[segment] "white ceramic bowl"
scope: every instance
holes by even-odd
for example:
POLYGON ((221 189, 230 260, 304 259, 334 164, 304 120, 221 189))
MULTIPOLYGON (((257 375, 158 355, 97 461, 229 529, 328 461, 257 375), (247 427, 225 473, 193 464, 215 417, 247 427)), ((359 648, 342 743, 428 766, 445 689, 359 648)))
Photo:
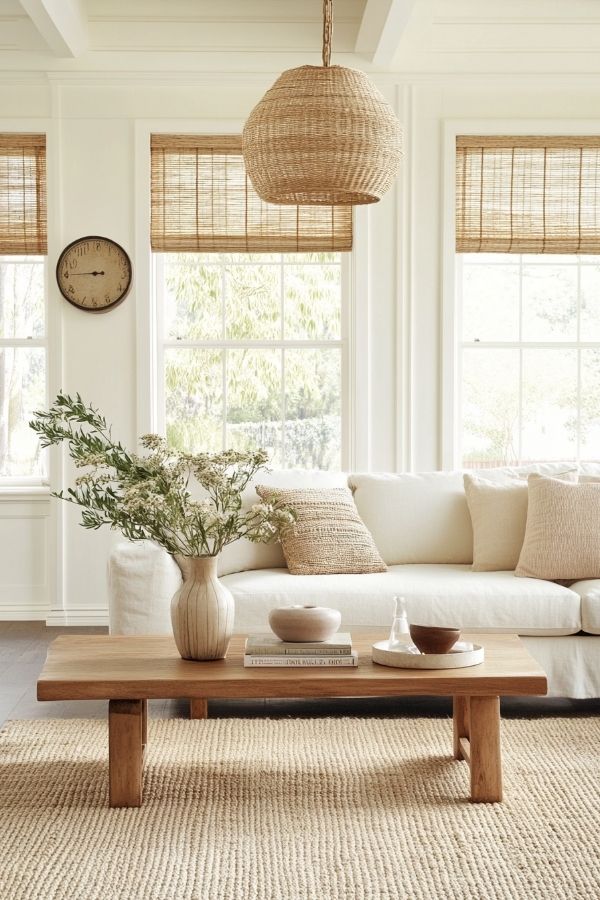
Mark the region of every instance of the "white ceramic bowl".
POLYGON ((338 631, 341 621, 341 613, 335 609, 310 605, 297 605, 273 609, 269 614, 269 625, 277 637, 284 641, 295 642, 312 642, 325 641, 331 637, 338 631))

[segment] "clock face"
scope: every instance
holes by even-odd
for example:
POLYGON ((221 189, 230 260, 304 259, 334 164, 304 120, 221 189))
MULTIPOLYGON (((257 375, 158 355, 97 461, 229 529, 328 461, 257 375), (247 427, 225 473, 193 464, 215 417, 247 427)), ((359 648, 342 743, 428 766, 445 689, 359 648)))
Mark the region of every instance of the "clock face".
POLYGON ((112 240, 97 236, 88 236, 74 241, 63 250, 57 264, 56 275, 59 288, 63 296, 71 303, 81 309, 93 312, 103 312, 113 307, 125 298, 131 285, 132 275, 131 261, 123 248, 112 240))

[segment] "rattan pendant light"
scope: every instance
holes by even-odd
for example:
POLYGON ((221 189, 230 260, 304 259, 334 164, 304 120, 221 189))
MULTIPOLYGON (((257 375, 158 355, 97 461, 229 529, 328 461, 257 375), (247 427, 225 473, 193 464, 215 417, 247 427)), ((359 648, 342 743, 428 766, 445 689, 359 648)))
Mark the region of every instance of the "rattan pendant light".
POLYGON ((402 130, 392 108, 362 71, 330 65, 332 26, 332 0, 324 0, 323 66, 304 66, 283 72, 250 114, 243 131, 243 152, 246 170, 257 193, 266 202, 283 205, 357 205, 377 202, 388 190, 399 170, 402 153, 402 130))

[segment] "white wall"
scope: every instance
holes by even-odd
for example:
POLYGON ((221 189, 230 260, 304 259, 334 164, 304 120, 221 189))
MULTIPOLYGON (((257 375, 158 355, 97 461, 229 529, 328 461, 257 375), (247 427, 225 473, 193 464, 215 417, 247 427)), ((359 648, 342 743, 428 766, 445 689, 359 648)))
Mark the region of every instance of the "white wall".
MULTIPOLYGON (((363 451, 356 465, 374 469, 435 468, 441 464, 441 336, 443 122, 448 119, 522 119, 535 131, 536 118, 587 119, 596 115, 600 90, 595 77, 571 79, 568 87, 536 76, 510 81, 481 76, 476 84, 458 77, 385 76, 378 80, 406 124, 407 159, 396 190, 366 212, 368 245, 357 249, 357 281, 362 297, 368 292, 368 391, 359 404, 370 434, 370 458, 363 451)), ((195 120, 200 131, 207 120, 243 120, 273 78, 259 75, 223 79, 218 76, 155 77, 56 73, 49 77, 4 75, 0 79, 0 122, 22 119, 24 128, 49 120, 49 293, 51 348, 51 390, 78 391, 102 410, 123 442, 133 444, 139 430, 136 343, 136 312, 148 301, 136 284, 125 302, 104 316, 91 316, 62 301, 54 282, 53 269, 60 250, 70 241, 89 232, 107 235, 122 244, 133 257, 134 275, 148 265, 147 253, 136 252, 136 123, 146 120, 195 120)), ((45 618, 50 622, 92 623, 106 620, 105 568, 111 533, 87 532, 79 526, 76 511, 40 495, 12 494, 0 497, 0 618, 45 618)), ((68 462, 58 460, 54 466, 54 487, 64 486, 73 476, 68 462)))

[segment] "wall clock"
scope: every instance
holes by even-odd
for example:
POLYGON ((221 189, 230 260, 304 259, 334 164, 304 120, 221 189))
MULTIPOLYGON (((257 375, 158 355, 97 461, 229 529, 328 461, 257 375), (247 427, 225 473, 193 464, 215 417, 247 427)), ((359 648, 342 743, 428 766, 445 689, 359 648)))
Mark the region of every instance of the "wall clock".
POLYGON ((57 263, 56 274, 58 286, 64 298, 79 309, 91 312, 104 312, 113 308, 125 298, 131 286, 132 276, 132 266, 130 258, 124 249, 113 240, 99 236, 86 236, 72 242, 62 252, 57 263))

